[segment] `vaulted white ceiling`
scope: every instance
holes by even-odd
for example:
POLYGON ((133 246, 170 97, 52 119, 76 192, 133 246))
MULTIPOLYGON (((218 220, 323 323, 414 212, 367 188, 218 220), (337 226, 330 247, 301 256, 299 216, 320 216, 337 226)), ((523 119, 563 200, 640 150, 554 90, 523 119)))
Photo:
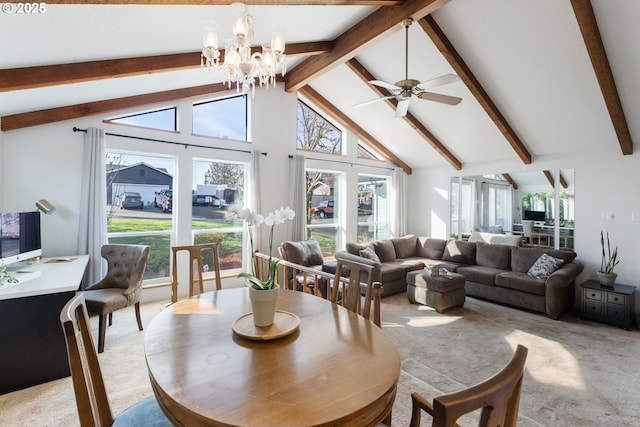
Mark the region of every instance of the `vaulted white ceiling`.
MULTIPOLYGON (((615 151, 623 155, 570 0, 450 0, 431 15, 536 163, 536 158, 586 151, 615 151)), ((0 70, 91 61, 200 51, 203 22, 208 19, 217 20, 221 39, 231 35, 230 6, 47 4, 47 11, 41 15, 0 13, 0 30, 4 41, 0 46, 0 70)), ((346 65, 337 65, 309 82, 309 86, 351 119, 411 168, 453 166, 404 120, 394 118, 393 109, 383 101, 353 109, 353 105, 379 96, 346 65)), ((421 100, 412 100, 409 111, 461 164, 462 171, 469 164, 520 159, 517 153, 463 81, 439 87, 433 91, 464 98, 457 107, 421 100)), ((220 82, 221 74, 202 70, 197 62, 189 69, 16 90, 0 89, 0 116, 220 82)), ((632 139, 640 137, 640 56, 634 42, 640 39, 640 1, 618 0, 591 0, 591 2, 632 139)), ((255 42, 268 41, 273 23, 285 24, 287 44, 333 40, 381 6, 308 5, 311 1, 302 6, 248 6, 255 19, 255 42)), ((377 79, 394 82, 404 78, 404 30, 397 24, 395 33, 359 51, 355 58, 377 79)), ((448 73, 457 73, 417 22, 409 30, 409 78, 423 81, 448 73)), ((308 57, 300 55, 287 58, 290 71, 308 57)))

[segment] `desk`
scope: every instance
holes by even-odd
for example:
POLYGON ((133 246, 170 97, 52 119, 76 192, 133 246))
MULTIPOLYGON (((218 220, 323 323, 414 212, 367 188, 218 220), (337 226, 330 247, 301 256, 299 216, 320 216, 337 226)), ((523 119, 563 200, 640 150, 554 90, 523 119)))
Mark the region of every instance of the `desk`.
POLYGON ((195 426, 296 426, 375 425, 391 413, 400 371, 399 354, 390 339, 373 323, 340 306, 311 294, 281 289, 277 309, 292 312, 300 318, 300 329, 292 335, 273 341, 251 341, 235 335, 232 330, 232 321, 251 310, 247 288, 238 288, 210 292, 177 302, 159 313, 147 327, 144 342, 146 360, 153 389, 161 407, 178 425, 195 426))
POLYGON ((59 262, 49 262, 53 258, 46 258, 39 262, 25 266, 21 270, 25 273, 14 273, 21 283, 7 285, 0 288, 0 340, 2 347, 0 354, 0 394, 6 393, 68 376, 69 370, 65 341, 60 324, 59 315, 65 303, 73 296, 80 285, 89 259, 88 255, 72 256, 73 261, 59 262))

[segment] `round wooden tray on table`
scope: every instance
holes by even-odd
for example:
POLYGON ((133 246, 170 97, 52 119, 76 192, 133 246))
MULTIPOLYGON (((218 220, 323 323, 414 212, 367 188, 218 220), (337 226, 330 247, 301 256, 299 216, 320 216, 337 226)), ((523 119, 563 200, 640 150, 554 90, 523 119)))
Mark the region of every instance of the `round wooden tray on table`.
POLYGON ((300 319, 294 314, 286 311, 276 310, 273 324, 267 327, 259 327, 255 326, 252 313, 245 314, 234 321, 232 327, 233 331, 238 335, 246 339, 264 341, 273 340, 281 338, 291 334, 298 330, 300 323, 300 319))

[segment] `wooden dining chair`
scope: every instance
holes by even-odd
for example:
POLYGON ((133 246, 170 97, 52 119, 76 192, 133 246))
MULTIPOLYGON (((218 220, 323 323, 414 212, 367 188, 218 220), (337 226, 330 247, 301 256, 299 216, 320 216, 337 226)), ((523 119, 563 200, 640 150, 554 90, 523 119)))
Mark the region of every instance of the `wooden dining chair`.
POLYGON ((381 327, 380 304, 380 300, 383 290, 381 283, 376 281, 374 283, 374 278, 380 275, 375 273, 379 266, 368 265, 353 261, 342 259, 337 259, 335 278, 328 293, 328 299, 335 303, 339 304, 374 322, 377 326, 381 327))
POLYGON ((433 405, 417 393, 412 393, 412 413, 410 427, 420 427, 421 411, 425 411, 433 417, 433 427, 453 427, 462 415, 481 409, 478 427, 515 427, 518 415, 518 410, 525 363, 528 351, 526 347, 518 345, 514 355, 509 363, 499 372, 484 382, 463 390, 434 398, 433 405))
POLYGON ((134 305, 139 331, 143 330, 139 307, 142 290, 142 283, 151 247, 144 245, 132 245, 106 244, 101 247, 101 255, 108 263, 108 270, 104 278, 98 282, 88 287, 83 291, 88 311, 91 314, 99 316, 99 328, 98 352, 102 354, 104 350, 107 320, 111 326, 113 312, 129 306, 134 305))
POLYGON ((67 302, 60 313, 60 321, 64 333, 70 369, 80 423, 81 427, 124 426, 172 426, 171 422, 166 418, 153 395, 133 405, 115 417, 112 414, 92 336, 90 323, 84 296, 80 293, 67 302))
POLYGON ((209 249, 212 253, 212 267, 215 273, 216 286, 216 290, 221 290, 220 263, 217 243, 205 243, 205 244, 178 246, 172 246, 172 273, 171 296, 171 302, 174 303, 178 301, 178 288, 177 261, 178 253, 182 251, 188 252, 189 260, 189 297, 199 294, 204 293, 203 275, 203 265, 202 258, 209 249), (197 283, 194 277, 194 270, 197 270, 197 283))

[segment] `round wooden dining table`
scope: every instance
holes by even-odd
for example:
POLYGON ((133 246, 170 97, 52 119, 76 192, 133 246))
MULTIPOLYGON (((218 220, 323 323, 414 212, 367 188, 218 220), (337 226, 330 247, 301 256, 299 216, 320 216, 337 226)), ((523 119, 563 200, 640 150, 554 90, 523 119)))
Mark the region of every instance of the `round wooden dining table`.
POLYGON ((252 312, 247 288, 232 288, 202 294, 170 305, 159 313, 147 327, 144 340, 145 355, 152 387, 161 407, 173 424, 187 426, 370 426, 390 417, 400 371, 400 356, 392 342, 377 325, 351 311, 312 294, 280 289, 276 310, 294 314, 300 320, 294 332, 273 340, 254 339, 234 332, 234 321, 252 312))

